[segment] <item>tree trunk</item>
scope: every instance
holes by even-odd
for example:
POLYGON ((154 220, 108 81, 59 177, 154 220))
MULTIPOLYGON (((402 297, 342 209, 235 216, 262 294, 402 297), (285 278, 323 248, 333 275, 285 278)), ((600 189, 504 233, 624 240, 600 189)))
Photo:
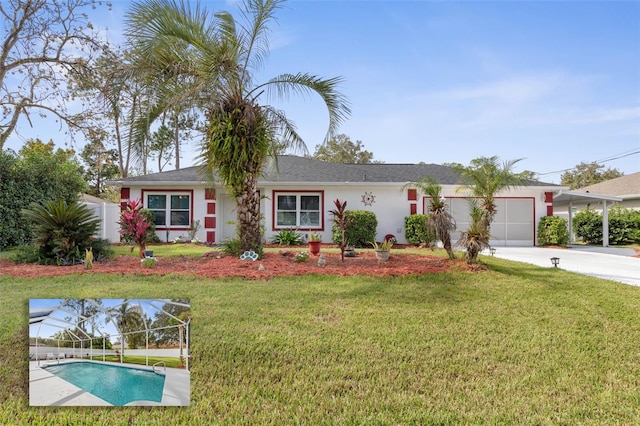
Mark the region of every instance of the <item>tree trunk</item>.
POLYGON ((175 169, 178 170, 180 169, 180 151, 179 128, 179 116, 178 112, 175 113, 174 124, 174 132, 175 154, 175 169))
POLYGON ((246 176, 244 188, 238 192, 236 199, 237 205, 238 237, 240 242, 240 246, 243 251, 253 251, 259 254, 262 254, 262 239, 260 225, 260 201, 257 189, 257 174, 246 176))

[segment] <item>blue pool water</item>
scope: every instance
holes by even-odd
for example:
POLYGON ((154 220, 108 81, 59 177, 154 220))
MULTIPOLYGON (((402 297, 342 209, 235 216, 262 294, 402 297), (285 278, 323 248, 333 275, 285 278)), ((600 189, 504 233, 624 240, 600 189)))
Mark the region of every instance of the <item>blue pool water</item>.
POLYGON ((115 406, 121 406, 133 401, 142 400, 161 402, 164 384, 165 376, 146 370, 89 362, 74 362, 65 364, 55 365, 45 367, 47 371, 100 398, 115 406))

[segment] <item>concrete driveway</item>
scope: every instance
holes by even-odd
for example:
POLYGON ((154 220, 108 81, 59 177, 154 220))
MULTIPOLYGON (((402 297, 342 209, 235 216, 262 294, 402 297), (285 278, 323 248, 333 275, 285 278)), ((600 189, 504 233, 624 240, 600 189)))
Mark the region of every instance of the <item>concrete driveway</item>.
POLYGON ((496 247, 495 257, 547 267, 553 267, 550 258, 555 257, 560 257, 559 268, 569 271, 633 285, 640 286, 640 258, 632 256, 636 253, 631 249, 603 247, 572 246, 566 249, 558 248, 530 247, 496 247))

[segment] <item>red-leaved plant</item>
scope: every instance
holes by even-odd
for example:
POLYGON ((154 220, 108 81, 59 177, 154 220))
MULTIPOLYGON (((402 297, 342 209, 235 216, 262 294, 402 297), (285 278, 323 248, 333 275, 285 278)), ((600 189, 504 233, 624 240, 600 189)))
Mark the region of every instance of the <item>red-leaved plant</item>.
POLYGON ((341 240, 339 246, 341 253, 341 259, 344 263, 344 255, 347 244, 345 237, 345 230, 348 225, 348 219, 346 215, 346 209, 347 201, 334 200, 335 209, 329 211, 333 216, 333 221, 336 223, 340 230, 341 240))
MULTIPOLYGON (((140 259, 144 257, 144 251, 146 247, 147 234, 147 230, 151 225, 151 223, 146 215, 144 215, 142 211, 143 207, 141 199, 127 201, 126 209, 120 213, 120 234, 125 238, 123 239, 133 241, 139 248, 140 259)), ((133 246, 131 250, 133 251, 133 246)))

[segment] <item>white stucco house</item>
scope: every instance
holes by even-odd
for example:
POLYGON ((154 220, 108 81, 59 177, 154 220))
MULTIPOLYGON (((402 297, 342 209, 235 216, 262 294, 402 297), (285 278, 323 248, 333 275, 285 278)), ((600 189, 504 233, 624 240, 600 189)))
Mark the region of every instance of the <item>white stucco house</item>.
MULTIPOLYGON (((421 214, 427 211, 426 198, 406 185, 428 176, 441 185, 459 230, 465 230, 468 224, 468 202, 459 191, 459 177, 451 167, 433 164, 346 164, 330 163, 292 155, 278 156, 277 167, 273 161, 267 165, 259 182, 265 241, 269 241, 278 231, 288 228, 296 229, 304 234, 313 231, 319 232, 325 242, 331 242, 332 216, 328 211, 334 208, 333 200, 347 201, 348 210, 368 210, 374 212, 378 221, 377 238, 381 239, 388 234, 393 234, 399 243, 406 243, 404 232, 405 217, 412 214, 421 214)), ((188 235, 190 227, 198 221, 201 226, 196 236, 199 240, 217 244, 235 237, 236 202, 226 194, 223 186, 202 176, 196 166, 182 169, 122 179, 116 182, 121 188, 121 200, 123 207, 129 199, 142 199, 144 206, 155 212, 157 235, 163 242, 188 235)), ((553 214, 553 192, 563 188, 554 184, 531 181, 525 186, 497 196, 498 213, 492 226, 492 246, 532 246, 536 244, 536 230, 540 217, 553 214)))

